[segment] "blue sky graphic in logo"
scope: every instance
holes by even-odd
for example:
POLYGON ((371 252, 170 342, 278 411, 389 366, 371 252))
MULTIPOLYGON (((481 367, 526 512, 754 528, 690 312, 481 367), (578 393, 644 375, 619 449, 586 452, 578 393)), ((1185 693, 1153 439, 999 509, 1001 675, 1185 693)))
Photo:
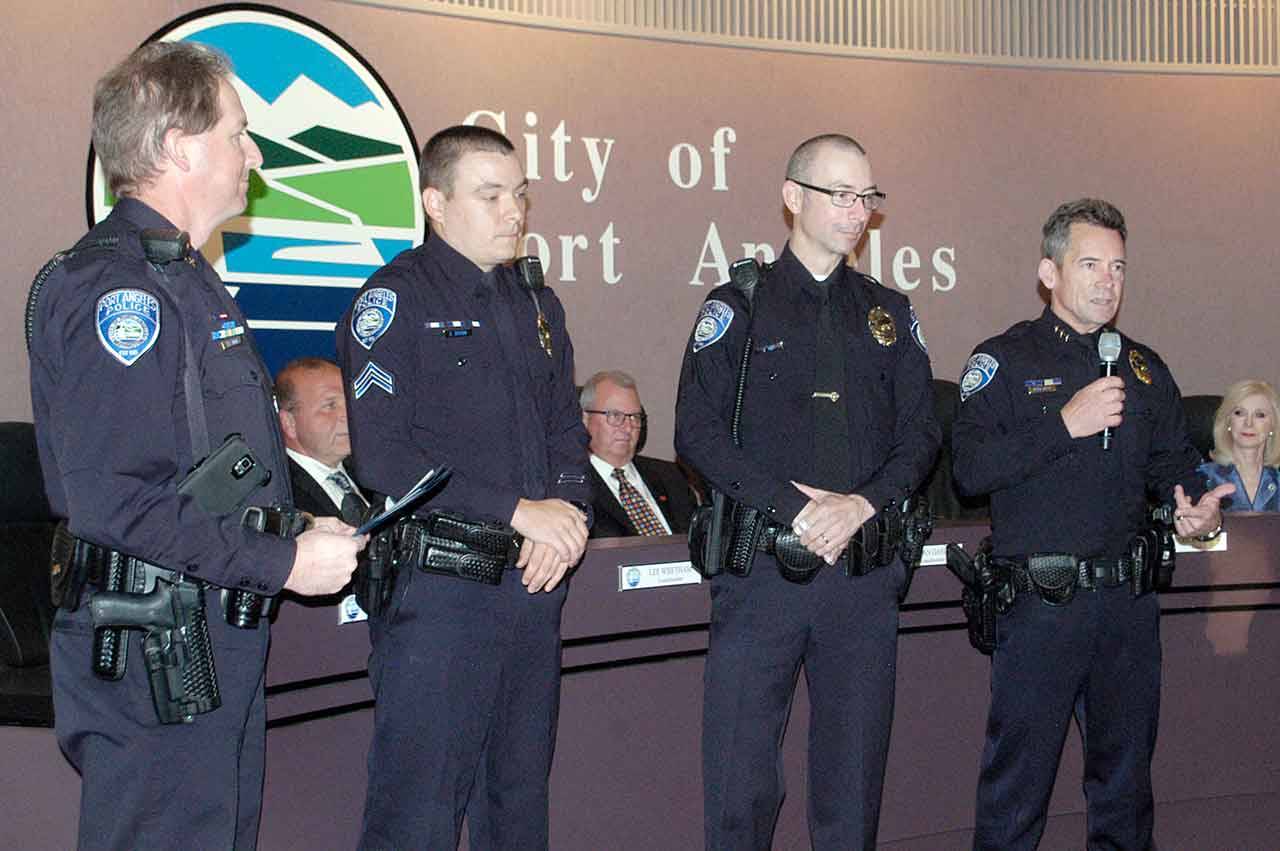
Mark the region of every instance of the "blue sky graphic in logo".
MULTIPOLYGON (((402 251, 421 243, 424 223, 419 199, 416 141, 394 98, 363 60, 331 34, 295 15, 258 8, 223 9, 181 19, 157 37, 166 40, 192 40, 212 46, 229 56, 237 74, 233 82, 249 118, 249 129, 264 156, 263 167, 251 177, 248 210, 220 226, 202 249, 244 311, 266 361, 274 373, 290 358, 305 354, 334 356, 334 326, 368 276, 402 251)), ((91 177, 92 216, 95 222, 107 216, 113 203, 95 157, 91 177)))

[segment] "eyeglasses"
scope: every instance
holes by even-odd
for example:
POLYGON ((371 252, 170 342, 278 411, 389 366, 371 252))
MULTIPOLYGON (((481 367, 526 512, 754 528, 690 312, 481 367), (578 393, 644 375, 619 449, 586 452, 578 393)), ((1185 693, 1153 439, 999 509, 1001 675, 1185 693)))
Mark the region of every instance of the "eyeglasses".
POLYGON ((885 193, 875 189, 860 193, 850 190, 835 190, 821 187, 803 182, 794 178, 786 178, 792 182, 804 188, 830 196, 832 205, 842 208, 852 208, 858 200, 862 201, 864 208, 868 213, 876 211, 883 205, 887 197, 885 193))
POLYGON ((632 413, 615 410, 598 410, 584 409, 584 413, 603 415, 610 426, 620 427, 625 422, 638 428, 643 426, 647 419, 647 415, 643 412, 632 413))

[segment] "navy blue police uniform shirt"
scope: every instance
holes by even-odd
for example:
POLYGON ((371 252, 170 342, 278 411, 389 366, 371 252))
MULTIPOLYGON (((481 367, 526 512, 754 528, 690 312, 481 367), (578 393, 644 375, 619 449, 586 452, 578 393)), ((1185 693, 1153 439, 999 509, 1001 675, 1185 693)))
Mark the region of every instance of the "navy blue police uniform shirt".
POLYGON ((1100 434, 1072 439, 1060 414, 1075 393, 1099 377, 1098 332, 1080 335, 1046 308, 1038 319, 1022 322, 976 347, 961 378, 961 402, 953 430, 955 480, 961 489, 973 494, 991 493, 993 553, 1003 556, 1023 556, 1036 552, 1066 552, 1082 556, 1116 557, 1127 554, 1129 540, 1145 524, 1148 493, 1163 502, 1172 502, 1174 484, 1180 484, 1193 501, 1205 492, 1203 477, 1196 472, 1201 459, 1188 438, 1181 397, 1169 369, 1154 351, 1122 335, 1122 350, 1113 373, 1123 379, 1125 395, 1121 426, 1114 428, 1111 450, 1102 451, 1100 434))
POLYGON ((139 235, 144 228, 173 228, 164 217, 140 201, 124 197, 88 237, 119 237, 116 249, 87 249, 66 260, 46 281, 40 296, 31 348, 31 388, 37 439, 48 497, 55 514, 68 518, 70 531, 85 539, 225 587, 240 587, 269 595, 280 591, 291 570, 295 552, 294 542, 243 528, 239 510, 219 519, 177 493, 177 485, 195 463, 187 421, 184 385, 184 331, 190 334, 206 408, 210 443, 216 448, 227 434, 239 432, 273 476, 245 500, 247 505, 291 505, 285 453, 276 422, 269 375, 248 334, 244 317, 216 274, 200 254, 165 265, 176 303, 160 285, 160 275, 146 262, 139 235))
POLYGON ((823 470, 814 427, 815 405, 831 403, 814 398, 815 376, 820 315, 824 296, 808 270, 787 247, 755 292, 751 330, 752 350, 741 425, 742 449, 735 447, 730 437, 739 362, 747 335, 747 304, 742 294, 729 283, 713 289, 704 304, 684 357, 677 403, 676 449, 713 485, 731 497, 765 512, 772 520, 788 526, 809 500, 791 481, 864 496, 878 512, 893 499, 900 502, 917 488, 930 469, 940 443, 940 431, 934 418, 930 366, 921 329, 907 298, 841 263, 828 279, 831 308, 837 310, 837 328, 845 328, 845 401, 850 439, 848 471, 823 470), (892 339, 882 330, 879 341, 871 328, 872 313, 878 308, 893 320, 892 339))
POLYGON ((337 347, 343 372, 356 478, 364 486, 396 498, 405 492, 429 469, 447 465, 454 470, 448 484, 419 511, 452 510, 475 520, 510 522, 519 499, 560 498, 588 505, 587 437, 574 391, 573 356, 561 303, 549 287, 538 294, 550 330, 552 357, 548 357, 539 341, 536 307, 512 267, 498 266, 486 274, 434 234, 419 247, 403 252, 369 279, 337 327, 337 347))

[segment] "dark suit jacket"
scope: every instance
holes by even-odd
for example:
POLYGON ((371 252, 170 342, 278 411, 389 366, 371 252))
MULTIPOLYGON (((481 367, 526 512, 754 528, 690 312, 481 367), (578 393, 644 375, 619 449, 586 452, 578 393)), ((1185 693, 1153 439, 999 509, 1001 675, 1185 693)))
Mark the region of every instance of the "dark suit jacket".
MULTIPOLYGON (((674 463, 644 456, 637 456, 632 460, 675 535, 687 532, 690 517, 696 507, 694 497, 683 475, 674 463)), ((590 471, 594 522, 589 537, 617 537, 638 535, 637 531, 627 516, 623 507, 592 465, 590 471)))
POLYGON ((288 463, 294 506, 318 517, 325 516, 340 517, 340 507, 334 504, 321 485, 290 456, 288 463))

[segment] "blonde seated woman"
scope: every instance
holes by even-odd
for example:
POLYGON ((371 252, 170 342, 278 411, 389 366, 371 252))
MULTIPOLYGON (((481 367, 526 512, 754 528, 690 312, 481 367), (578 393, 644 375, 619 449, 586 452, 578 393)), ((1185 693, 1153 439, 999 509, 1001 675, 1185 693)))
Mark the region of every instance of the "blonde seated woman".
POLYGON ((1280 404, 1275 388, 1263 380, 1244 380, 1229 386, 1216 413, 1213 430, 1215 447, 1211 455, 1212 461, 1201 465, 1200 470, 1207 477, 1210 487, 1229 482, 1236 485, 1236 493, 1222 499, 1222 511, 1280 511, 1280 440, 1275 435, 1277 415, 1280 404))

